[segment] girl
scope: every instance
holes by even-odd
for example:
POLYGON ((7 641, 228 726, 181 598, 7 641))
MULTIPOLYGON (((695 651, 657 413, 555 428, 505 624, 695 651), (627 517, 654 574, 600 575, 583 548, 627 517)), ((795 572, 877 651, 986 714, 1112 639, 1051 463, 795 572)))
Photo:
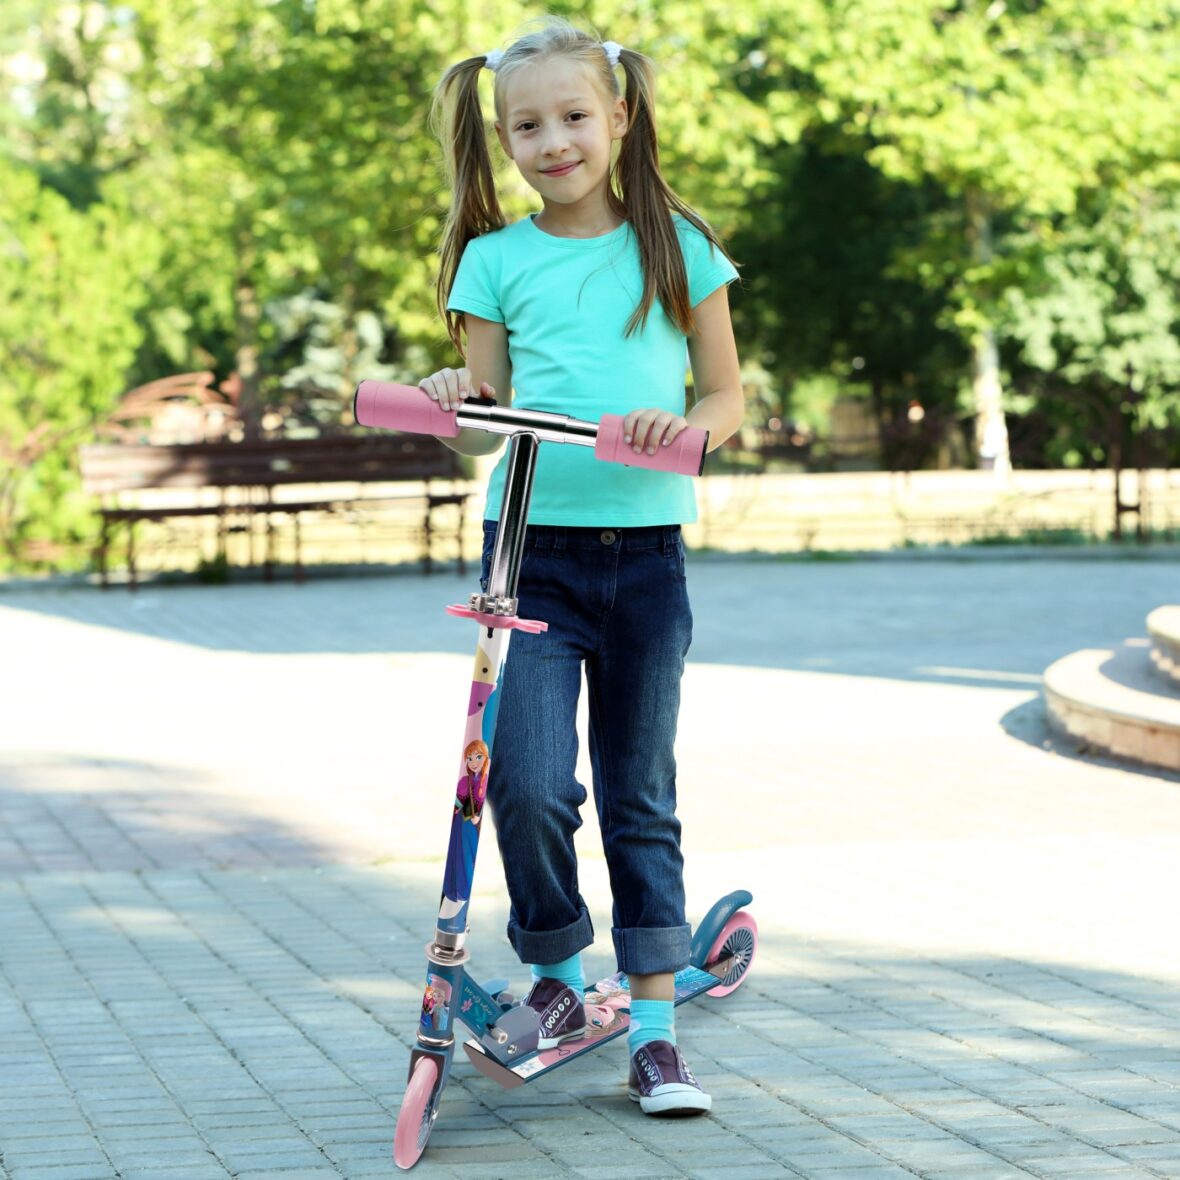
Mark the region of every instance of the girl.
MULTIPOLYGON (((595 419, 608 412, 625 416, 625 436, 636 452, 669 444, 689 424, 709 430, 712 450, 736 432, 744 401, 726 294, 737 272, 709 228, 668 186, 659 170, 651 63, 642 54, 552 20, 508 48, 464 60, 447 71, 435 96, 455 194, 442 245, 439 306, 467 367, 434 372, 420 386, 447 411, 477 392, 531 408, 595 419), (504 151, 542 202, 539 213, 507 225, 497 198, 477 86, 483 68, 494 70, 495 130, 504 151), (691 362, 696 399, 685 413, 686 360, 691 362)), ((577 702, 584 665, 589 701, 589 742, 596 804, 613 893, 613 937, 619 968, 631 976, 630 1093, 647 1114, 686 1114, 709 1110, 710 1102, 679 1054, 673 1023, 674 974, 689 960, 673 754, 681 675, 692 632, 679 525, 696 519, 693 484, 687 477, 597 462, 586 447, 541 447, 519 586, 519 612, 550 624, 546 635, 515 634, 502 678, 496 765, 488 783, 511 902, 508 937, 535 980, 526 1002, 541 1015, 542 1049, 585 1033, 581 951, 594 940, 589 915, 578 890, 574 840, 586 791, 575 779, 577 702)), ((502 461, 489 482, 483 570, 486 587, 504 478, 502 461)), ((489 453, 501 440, 473 430, 446 442, 464 454, 489 453)))
POLYGON ((444 878, 443 897, 456 903, 467 900, 470 895, 478 838, 477 833, 487 789, 489 747, 482 741, 477 740, 469 743, 464 751, 464 767, 466 772, 457 784, 450 836, 450 847, 446 863, 448 871, 444 878))

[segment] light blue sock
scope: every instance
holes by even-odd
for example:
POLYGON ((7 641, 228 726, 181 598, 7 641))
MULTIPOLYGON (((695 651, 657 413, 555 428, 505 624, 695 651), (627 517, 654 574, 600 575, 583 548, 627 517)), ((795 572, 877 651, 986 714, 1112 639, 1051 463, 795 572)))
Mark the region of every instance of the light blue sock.
POLYGON ((630 1005, 630 1021, 628 1035, 628 1051, 631 1056, 643 1045, 659 1040, 665 1040, 675 1045, 677 1041, 674 1026, 674 1002, 668 1001, 633 999, 630 1005))
POLYGON ((578 952, 566 959, 554 964, 531 964, 532 979, 536 981, 542 978, 557 979, 574 989, 580 996, 584 991, 584 980, 581 954, 578 952))

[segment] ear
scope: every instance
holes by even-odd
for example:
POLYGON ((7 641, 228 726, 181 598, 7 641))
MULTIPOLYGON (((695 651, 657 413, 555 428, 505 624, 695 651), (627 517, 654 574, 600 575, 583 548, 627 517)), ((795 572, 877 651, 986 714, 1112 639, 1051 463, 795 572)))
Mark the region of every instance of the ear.
POLYGON ((622 96, 615 99, 613 107, 610 113, 611 140, 617 140, 624 137, 629 127, 629 118, 626 100, 622 96))
POLYGON ((508 136, 501 122, 497 120, 494 125, 500 143, 505 153, 510 160, 514 158, 510 145, 508 136))

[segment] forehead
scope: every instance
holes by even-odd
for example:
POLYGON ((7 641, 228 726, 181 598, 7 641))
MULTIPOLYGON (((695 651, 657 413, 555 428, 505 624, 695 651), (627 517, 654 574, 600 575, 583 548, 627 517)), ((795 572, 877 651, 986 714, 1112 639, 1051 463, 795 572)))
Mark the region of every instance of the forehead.
POLYGON ((585 63, 562 57, 552 57, 536 62, 527 62, 515 68, 504 80, 500 104, 506 118, 524 113, 552 107, 602 102, 606 97, 595 72, 585 63))

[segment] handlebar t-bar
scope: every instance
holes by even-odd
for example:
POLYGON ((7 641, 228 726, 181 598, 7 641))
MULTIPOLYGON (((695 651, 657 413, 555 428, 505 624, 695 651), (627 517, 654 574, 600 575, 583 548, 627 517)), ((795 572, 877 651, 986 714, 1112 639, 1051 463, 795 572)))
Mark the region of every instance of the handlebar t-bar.
POLYGON ((354 399, 354 415, 358 424, 453 439, 463 427, 501 434, 534 433, 539 439, 593 447, 597 458, 634 467, 696 476, 702 471, 709 435, 706 429, 687 427, 667 446, 660 446, 654 455, 638 453, 624 439, 624 417, 607 414, 596 424, 559 414, 499 407, 480 398, 463 402, 458 410, 445 411, 421 388, 369 380, 358 385, 354 399))

